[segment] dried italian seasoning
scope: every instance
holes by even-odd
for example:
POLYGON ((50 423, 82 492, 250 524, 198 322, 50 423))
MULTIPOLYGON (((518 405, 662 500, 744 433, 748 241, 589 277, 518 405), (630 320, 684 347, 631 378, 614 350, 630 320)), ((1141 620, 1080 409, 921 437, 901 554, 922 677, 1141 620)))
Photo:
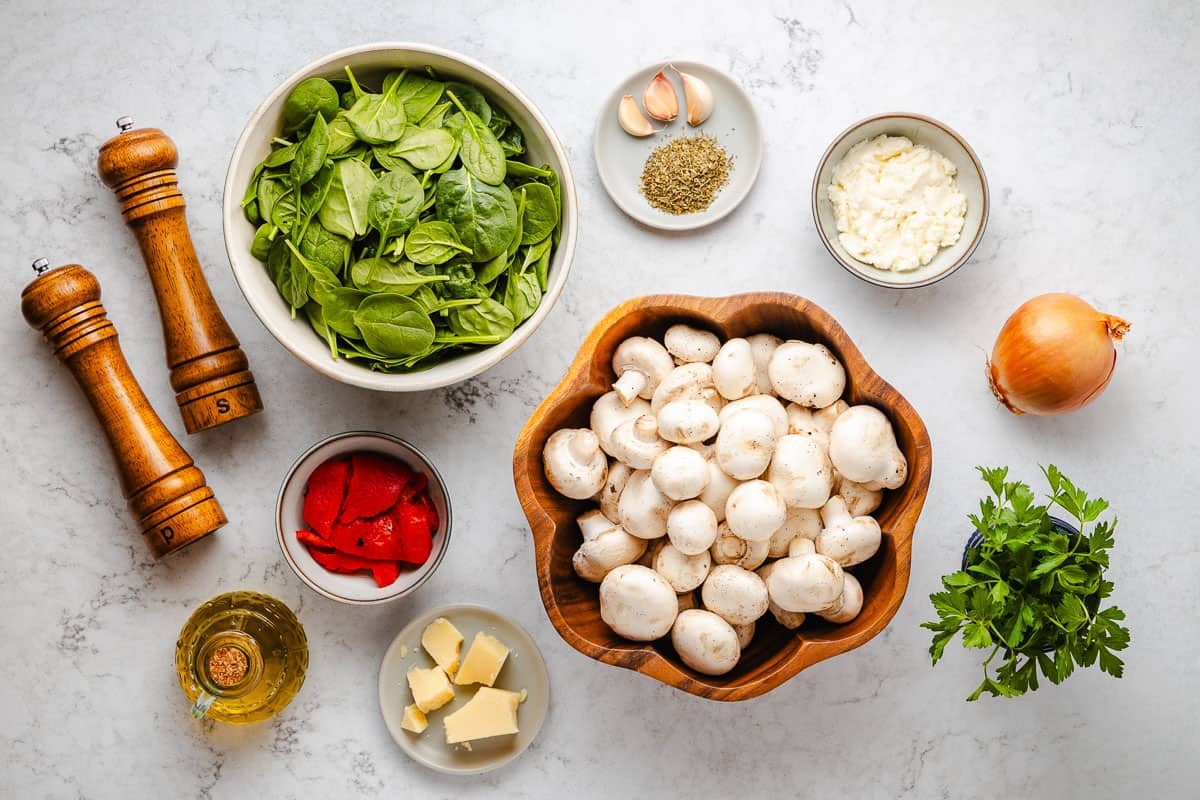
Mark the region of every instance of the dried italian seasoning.
POLYGON ((643 170, 639 190, 653 206, 665 212, 676 215, 699 212, 707 209, 727 182, 733 166, 732 160, 713 136, 708 133, 695 136, 680 136, 655 149, 648 158, 643 170))

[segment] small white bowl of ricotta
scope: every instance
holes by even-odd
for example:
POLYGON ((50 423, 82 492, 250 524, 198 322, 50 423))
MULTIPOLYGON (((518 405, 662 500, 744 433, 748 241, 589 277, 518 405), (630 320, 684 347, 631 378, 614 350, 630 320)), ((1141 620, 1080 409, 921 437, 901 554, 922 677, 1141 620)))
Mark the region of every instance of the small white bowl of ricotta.
POLYGON ((976 154, 961 136, 940 121, 914 113, 887 113, 861 120, 840 133, 821 158, 812 185, 812 208, 817 231, 826 249, 847 271, 872 284, 892 288, 915 288, 929 285, 947 277, 970 259, 985 232, 989 209, 989 192, 985 174, 976 154))

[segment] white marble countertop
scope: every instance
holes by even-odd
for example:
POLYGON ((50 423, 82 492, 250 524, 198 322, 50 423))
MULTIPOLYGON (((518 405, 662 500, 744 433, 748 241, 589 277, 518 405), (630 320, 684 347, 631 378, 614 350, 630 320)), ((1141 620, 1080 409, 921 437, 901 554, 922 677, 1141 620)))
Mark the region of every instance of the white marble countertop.
POLYGON ((0 237, 9 264, 0 277, 9 310, 0 320, 6 367, 0 379, 0 515, 7 542, 0 563, 0 797, 613 797, 1182 797, 1200 780, 1196 748, 1200 559, 1185 482, 1200 457, 1193 393, 1200 393, 1193 341, 1200 295, 1191 258, 1199 249, 1200 15, 1190 2, 1054 4, 1025 0, 969 9, 961 3, 542 3, 526 0, 426 4, 278 2, 48 3, 12 0, 0 6, 5 135, 1 141, 0 237), (824 306, 842 322, 876 369, 911 399, 931 430, 936 464, 926 509, 916 533, 909 596, 890 627, 865 647, 813 667, 766 697, 739 704, 713 704, 583 657, 559 639, 541 609, 529 533, 510 485, 510 455, 517 431, 602 313, 631 294, 676 290, 721 295, 755 288, 794 291, 824 306), (227 158, 251 109, 285 76, 314 57, 352 44, 381 39, 427 41, 467 53, 501 70, 540 104, 572 156, 582 205, 582 234, 568 290, 546 323, 516 355, 474 381, 429 395, 387 396, 332 383, 288 355, 256 320, 238 292, 224 254, 217 207, 227 158), (192 231, 215 294, 248 353, 268 412, 185 441, 231 518, 221 534, 164 563, 152 563, 125 509, 102 438, 77 388, 15 308, 34 256, 95 270, 133 369, 171 430, 183 436, 164 367, 159 326, 137 247, 95 170, 96 151, 123 113, 176 139, 192 231), (973 465, 1009 463, 1022 477, 1051 461, 1112 504, 1122 518, 1112 575, 1134 636, 1123 681, 1090 672, 1016 701, 962 701, 978 680, 978 660, 957 648, 933 671, 927 659, 927 595, 958 560, 980 484, 973 465), (991 225, 973 263, 939 286, 901 293, 872 288, 840 270, 821 248, 810 221, 807 187, 820 152, 852 120, 889 109, 925 112, 959 129, 980 155, 992 187, 991 225), (455 541, 437 575, 411 599, 367 610, 330 603, 302 586, 279 556, 271 517, 276 488, 292 459, 316 439, 350 428, 378 428, 412 439, 438 462, 455 498, 455 541), (503 770, 474 779, 435 775, 407 759, 388 737, 376 705, 377 663, 394 634, 419 609, 462 600, 495 606, 526 625, 544 652, 554 684, 550 718, 531 750, 503 770), (594 172, 590 139, 598 103, 625 74, 668 55, 705 61, 732 73, 751 93, 765 121, 765 167, 748 201, 724 223, 690 236, 661 236, 632 225, 607 199, 594 172), (194 606, 237 586, 271 592, 297 609, 311 641, 310 677, 293 705, 271 722, 241 729, 191 720, 171 667, 175 635, 194 606), (996 407, 983 380, 984 356, 1005 317, 1024 299, 1047 290, 1071 290, 1134 322, 1111 387, 1092 408, 1062 419, 1014 418, 996 407))

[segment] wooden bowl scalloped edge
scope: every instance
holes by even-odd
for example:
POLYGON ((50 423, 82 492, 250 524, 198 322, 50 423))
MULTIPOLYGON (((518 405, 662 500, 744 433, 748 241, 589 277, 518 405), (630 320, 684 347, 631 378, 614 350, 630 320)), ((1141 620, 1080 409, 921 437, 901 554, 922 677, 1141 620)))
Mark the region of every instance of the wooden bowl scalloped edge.
POLYGON ((912 536, 929 488, 933 450, 923 421, 903 396, 873 371, 841 326, 825 310, 796 295, 762 292, 714 299, 674 294, 637 297, 614 308, 593 327, 564 376, 527 421, 516 442, 513 466, 516 492, 533 534, 539 588, 547 615, 560 636, 575 649, 599 661, 635 670, 689 693, 715 700, 734 701, 756 697, 781 685, 807 667, 865 644, 887 626, 902 602, 909 581, 912 536), (579 541, 573 519, 589 501, 571 501, 552 491, 541 470, 541 451, 548 436, 559 427, 585 425, 591 402, 609 388, 611 350, 628 335, 660 335, 670 324, 687 320, 727 336, 769 331, 784 338, 804 338, 828 345, 847 368, 847 401, 874 404, 889 415, 909 464, 909 480, 898 490, 887 492, 878 516, 884 531, 884 545, 873 559, 854 569, 857 576, 863 567, 872 573, 864 582, 865 606, 857 619, 840 627, 815 619, 793 634, 765 617, 754 640, 736 669, 725 676, 705 676, 683 665, 670 648, 669 638, 653 643, 629 642, 609 632, 610 642, 598 642, 581 632, 560 604, 558 593, 590 592, 593 618, 600 626, 597 587, 574 576, 568 559, 579 541), (552 556, 558 529, 555 512, 566 525, 566 564, 556 577, 552 556), (769 642, 760 642, 765 625, 772 629, 769 642), (745 665, 757 646, 756 663, 745 665), (763 652, 775 643, 783 644, 775 652, 763 652))

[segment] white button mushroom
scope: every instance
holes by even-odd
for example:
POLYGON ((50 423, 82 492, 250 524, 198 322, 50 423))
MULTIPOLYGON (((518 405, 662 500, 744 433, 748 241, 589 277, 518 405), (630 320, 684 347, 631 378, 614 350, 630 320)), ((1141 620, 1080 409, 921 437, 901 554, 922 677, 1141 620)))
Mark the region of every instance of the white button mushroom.
POLYGON ((858 405, 850 408, 837 417, 830 434, 830 457, 834 466, 841 475, 854 482, 866 484, 869 489, 887 488, 894 489, 902 485, 907 477, 907 461, 899 449, 891 423, 883 413, 872 406, 858 405))
POLYGON ((598 509, 593 509, 577 517, 576 521, 581 533, 583 541, 589 541, 596 538, 599 534, 617 527, 617 523, 610 520, 598 509))
POLYGON ((737 400, 724 405, 719 414, 719 418, 722 425, 734 414, 742 410, 754 410, 765 414, 772 419, 775 425, 775 435, 777 439, 789 433, 789 421, 788 412, 776 397, 768 394, 755 394, 737 400))
POLYGON ((637 565, 624 565, 617 567, 607 574, 601 583, 599 591, 601 619, 617 634, 633 641, 651 641, 663 637, 670 631, 678 612, 678 598, 668 582, 652 569, 637 565))
POLYGON ((749 342, 741 338, 733 338, 725 342, 712 363, 714 386, 721 395, 728 400, 737 400, 753 393, 756 388, 755 366, 749 342))
POLYGON ((618 377, 612 388, 626 404, 631 404, 636 397, 650 399, 660 383, 674 368, 674 363, 669 353, 658 341, 647 337, 632 337, 623 341, 614 352, 611 366, 618 377))
POLYGON ((709 404, 701 400, 677 400, 662 407, 658 413, 658 434, 668 441, 679 444, 702 442, 717 434, 720 424, 718 415, 709 404))
POLYGON ((756 391, 760 394, 766 394, 773 391, 768 372, 769 361, 774 352, 784 341, 770 333, 759 333, 747 337, 755 366, 756 380, 756 391))
POLYGON ((600 447, 598 439, 590 429, 562 429, 555 432, 548 438, 543 451, 543 464, 546 477, 555 490, 566 497, 573 499, 587 499, 597 494, 603 486, 607 475, 607 459, 600 447))
POLYGON ((837 601, 828 609, 817 614, 831 623, 843 624, 851 621, 856 618, 862 609, 863 601, 863 591, 860 583, 850 572, 844 574, 845 581, 843 590, 837 601))
MULTIPOLYGON (((801 612, 793 612, 787 611, 778 606, 773 600, 769 600, 768 610, 779 624, 789 630, 795 630, 801 627, 806 621, 806 615, 801 612)), ((758 569, 757 573, 764 582, 768 581, 770 574, 778 562, 772 562, 758 569)))
POLYGON ((814 539, 819 534, 822 527, 819 512, 814 509, 803 509, 789 507, 786 518, 782 526, 771 536, 769 543, 768 558, 779 558, 787 555, 789 544, 796 538, 814 539))
MULTIPOLYGON (((842 567, 833 559, 814 553, 800 553, 774 562, 766 581, 770 599, 785 611, 809 613, 825 610, 835 602, 843 590, 844 574, 842 567)), ((807 543, 808 539, 793 540, 797 544, 807 543)))
POLYGON ((620 518, 618 508, 619 499, 629 477, 633 471, 631 467, 618 461, 612 461, 609 466, 607 479, 601 490, 598 501, 601 513, 614 524, 619 524, 620 518))
POLYGON ((654 416, 647 414, 621 424, 610 434, 610 446, 613 457, 636 470, 649 470, 655 459, 669 448, 670 444, 660 437, 659 425, 654 416))
POLYGON ((667 537, 673 546, 685 555, 696 555, 709 549, 717 538, 718 526, 716 516, 708 506, 699 500, 688 500, 675 506, 668 515, 667 537))
POLYGON ((812 419, 819 430, 824 432, 827 438, 836 419, 850 407, 844 400, 839 399, 830 405, 812 412, 812 419))
POLYGON ((752 622, 747 624, 732 626, 737 635, 739 647, 744 651, 750 644, 756 631, 756 623, 752 622))
POLYGON ((701 454, 685 446, 676 446, 668 449, 658 456, 653 463, 651 473, 654 483, 663 494, 675 501, 689 500, 698 496, 708 484, 709 478, 708 463, 701 454))
POLYGON ((615 456, 611 443, 611 434, 621 425, 634 420, 643 415, 651 415, 649 402, 636 397, 626 405, 616 392, 611 391, 601 396, 594 404, 591 411, 589 425, 598 438, 602 449, 611 456, 615 456))
POLYGON ((815 418, 812 410, 795 403, 789 403, 786 409, 788 424, 788 433, 795 435, 802 435, 810 437, 819 442, 824 448, 828 449, 828 431, 822 428, 815 418))
POLYGON ((842 497, 834 495, 820 511, 823 527, 815 542, 817 552, 833 559, 844 567, 854 566, 872 557, 879 549, 881 542, 881 530, 877 521, 871 516, 852 517, 842 497))
POLYGON ((662 380, 651 399, 652 413, 658 414, 665 405, 680 400, 704 400, 713 406, 713 410, 719 412, 725 402, 716 390, 714 384, 712 367, 706 363, 689 363, 677 367, 662 380))
POLYGON ((718 528, 717 536, 710 549, 713 562, 719 565, 731 564, 751 570, 758 568, 768 557, 770 544, 768 540, 748 541, 734 534, 724 522, 718 528))
POLYGON ((709 483, 699 497, 699 500, 712 509, 718 522, 724 521, 727 502, 729 495, 738 484, 736 480, 732 478, 721 468, 716 460, 708 461, 709 475, 709 483))
POLYGON ((704 582, 711 568, 711 557, 707 551, 694 555, 685 555, 670 543, 660 549, 654 560, 653 569, 665 578, 677 594, 697 589, 704 582))
POLYGON ((738 634, 732 626, 718 615, 703 609, 690 609, 679 613, 671 632, 672 644, 683 662, 696 671, 706 675, 723 675, 732 670, 740 659, 741 651, 738 634))
POLYGON ((835 478, 834 494, 841 495, 846 502, 849 513, 853 516, 860 516, 873 514, 880 506, 882 502, 882 491, 878 489, 870 489, 864 484, 853 482, 843 476, 839 475, 835 478))
POLYGON ((786 554, 789 557, 795 557, 805 555, 811 555, 817 552, 814 540, 801 537, 797 537, 790 542, 786 554))
POLYGON ((581 578, 596 583, 600 583, 609 572, 619 566, 635 563, 645 551, 647 544, 645 540, 632 536, 618 527, 611 527, 588 540, 584 541, 574 555, 572 561, 573 568, 581 578))
POLYGON ((768 367, 768 374, 775 393, 788 400, 810 408, 822 408, 835 402, 845 389, 845 371, 843 366, 826 346, 797 341, 788 341, 778 347, 772 355, 768 367))
POLYGON ((737 480, 755 479, 765 471, 770 462, 776 442, 775 424, 767 414, 751 409, 745 409, 730 416, 721 426, 717 433, 716 452, 716 461, 726 473, 737 480))
POLYGON ((621 525, 628 533, 643 539, 656 539, 665 535, 667 526, 667 519, 674 503, 657 489, 648 470, 637 470, 630 476, 618 502, 618 513, 621 525))
POLYGON ((777 441, 766 476, 767 480, 777 489, 782 499, 789 507, 815 509, 822 507, 829 498, 833 482, 833 468, 824 447, 817 439, 801 434, 788 434, 777 441))
POLYGON ((712 569, 701 591, 702 601, 705 608, 720 616, 732 625, 741 625, 753 622, 767 612, 769 601, 767 587, 759 576, 752 571, 733 565, 719 565, 712 569))
POLYGON ((773 484, 762 480, 751 480, 737 486, 730 495, 726 507, 726 522, 734 534, 749 541, 769 541, 770 537, 785 521, 787 514, 786 505, 773 484))
POLYGON ((721 346, 720 340, 714 333, 684 324, 676 324, 667 329, 664 336, 664 345, 675 361, 681 364, 692 363, 709 363, 715 358, 721 346))

